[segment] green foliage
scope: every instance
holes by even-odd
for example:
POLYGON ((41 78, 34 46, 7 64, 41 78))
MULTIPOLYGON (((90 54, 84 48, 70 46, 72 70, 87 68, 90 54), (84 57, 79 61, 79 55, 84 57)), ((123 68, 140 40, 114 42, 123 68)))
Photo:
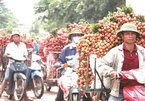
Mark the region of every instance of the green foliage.
POLYGON ((98 32, 98 28, 100 28, 94 24, 92 24, 92 29, 93 33, 94 33, 98 32))
POLYGON ((11 27, 6 27, 8 28, 4 28, 4 33, 9 34, 11 34, 13 30, 13 28, 11 27))
POLYGON ((133 9, 130 4, 128 7, 124 6, 123 8, 119 8, 119 6, 117 9, 118 11, 125 12, 125 14, 133 12, 133 9))
POLYGON ((49 29, 56 28, 60 28, 65 27, 65 23, 69 22, 72 23, 79 23, 80 21, 80 19, 84 19, 86 22, 91 23, 95 23, 102 19, 105 15, 106 17, 108 13, 108 11, 113 12, 117 9, 114 8, 125 6, 125 0, 40 0, 37 4, 36 3, 34 7, 35 13, 39 16, 38 18, 45 27, 46 30, 49 31, 49 29))
POLYGON ((81 18, 78 24, 81 25, 87 25, 88 23, 86 20, 82 19, 81 18))
POLYGON ((0 0, 0 22, 1 20, 0 24, 0 28, 5 28, 10 26, 11 27, 16 27, 17 26, 17 22, 16 24, 17 20, 18 19, 14 18, 14 16, 9 9, 6 8, 5 5, 2 0, 0 0))
POLYGON ((137 15, 139 16, 136 16, 138 21, 141 22, 145 22, 145 17, 141 15, 137 15))
POLYGON ((105 21, 103 22, 107 22, 107 21, 112 22, 112 21, 117 22, 117 17, 112 13, 110 12, 109 11, 107 16, 109 20, 105 21))
POLYGON ((57 37, 58 28, 52 28, 54 29, 50 30, 50 33, 54 36, 52 37, 57 37))
POLYGON ((97 33, 99 31, 97 30, 104 26, 100 25, 98 25, 92 24, 92 29, 93 33, 97 33))

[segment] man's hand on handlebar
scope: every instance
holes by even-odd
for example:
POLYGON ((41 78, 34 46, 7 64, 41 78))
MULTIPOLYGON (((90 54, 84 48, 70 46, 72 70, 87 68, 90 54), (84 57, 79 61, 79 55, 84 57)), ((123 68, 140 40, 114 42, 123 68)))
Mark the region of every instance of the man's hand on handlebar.
POLYGON ((115 71, 112 71, 112 73, 111 71, 109 75, 111 79, 115 79, 115 81, 118 77, 119 79, 119 73, 115 71))
POLYGON ((58 62, 53 65, 56 67, 62 67, 67 68, 68 67, 72 67, 74 65, 66 63, 62 64, 58 62))
POLYGON ((8 54, 4 54, 3 57, 9 57, 11 55, 7 53, 8 54))

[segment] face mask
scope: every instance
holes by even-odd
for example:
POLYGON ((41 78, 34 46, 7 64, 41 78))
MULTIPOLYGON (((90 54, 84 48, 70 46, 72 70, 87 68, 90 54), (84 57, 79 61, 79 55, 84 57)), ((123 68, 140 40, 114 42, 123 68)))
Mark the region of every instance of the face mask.
POLYGON ((72 43, 78 44, 79 42, 80 36, 74 36, 76 37, 72 37, 72 43))

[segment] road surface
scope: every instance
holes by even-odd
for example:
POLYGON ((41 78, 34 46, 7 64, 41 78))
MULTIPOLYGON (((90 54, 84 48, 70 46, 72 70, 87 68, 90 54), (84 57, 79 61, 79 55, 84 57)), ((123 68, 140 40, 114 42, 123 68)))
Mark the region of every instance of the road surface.
MULTIPOLYGON (((45 89, 44 94, 40 99, 37 99, 34 95, 33 91, 28 91, 28 96, 33 100, 31 101, 55 101, 56 95, 57 95, 58 87, 52 87, 50 92, 46 91, 45 89), (50 99, 51 99, 52 100, 50 100, 50 99)), ((8 95, 4 92, 1 98, 0 97, 0 101, 12 101, 14 100, 9 100, 8 97, 8 95)))

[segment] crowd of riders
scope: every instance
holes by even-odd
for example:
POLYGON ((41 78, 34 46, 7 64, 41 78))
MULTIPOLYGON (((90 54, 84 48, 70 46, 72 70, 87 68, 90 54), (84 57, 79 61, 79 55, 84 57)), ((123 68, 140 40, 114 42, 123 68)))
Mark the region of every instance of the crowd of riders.
MULTIPOLYGON (((143 69, 145 65, 145 49, 141 46, 135 44, 136 38, 138 38, 140 34, 135 25, 131 23, 124 23, 121 28, 121 29, 115 34, 123 40, 123 43, 120 45, 111 49, 100 61, 97 68, 96 69, 99 71, 100 75, 105 76, 110 75, 110 78, 112 78, 110 90, 111 88, 110 95, 108 101, 122 101, 125 99, 123 93, 123 88, 128 86, 132 86, 132 85, 134 81, 124 80, 125 81, 116 80, 116 77, 119 76, 119 72, 124 71, 128 71, 132 69, 143 69)), ((78 62, 77 57, 79 57, 79 53, 77 52, 76 47, 79 42, 79 39, 84 35, 81 29, 77 28, 73 28, 70 32, 68 39, 72 41, 68 44, 68 45, 64 47, 58 58, 58 62, 54 65, 61 65, 66 63, 72 66, 77 65, 79 65, 79 60, 78 62)), ((14 56, 12 55, 16 55, 20 57, 24 57, 27 59, 25 60, 30 60, 26 47, 26 45, 22 42, 21 41, 21 37, 19 33, 15 32, 11 35, 12 42, 7 45, 5 52, 3 56, 6 57, 9 55, 14 56)), ((0 97, 1 97, 9 77, 9 70, 11 67, 11 63, 14 61, 10 59, 6 70, 4 79, 1 85, 0 92, 0 97)), ((59 88, 55 101, 65 101, 64 97, 65 89, 63 85, 64 84, 59 84, 59 88)), ((88 92, 84 101, 93 101, 93 100, 88 92)), ((39 50, 39 46, 34 41, 34 45, 36 45, 36 50, 37 52, 39 50)), ((76 68, 74 72, 78 71, 77 70, 76 68)), ((27 94, 26 92, 26 97, 28 98, 27 94)))

